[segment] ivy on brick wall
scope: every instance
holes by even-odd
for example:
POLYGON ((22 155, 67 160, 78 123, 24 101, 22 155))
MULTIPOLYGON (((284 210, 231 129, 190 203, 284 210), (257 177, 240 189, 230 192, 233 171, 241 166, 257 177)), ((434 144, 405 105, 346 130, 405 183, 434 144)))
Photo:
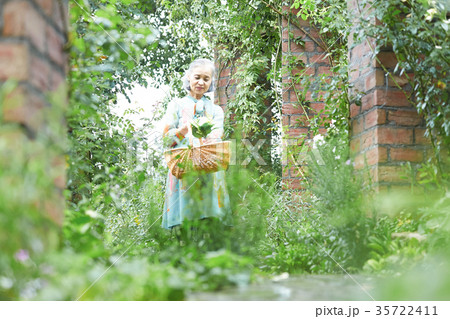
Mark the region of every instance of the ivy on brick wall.
POLYGON ((448 155, 450 140, 450 106, 449 102, 450 68, 450 61, 449 57, 450 49, 450 21, 449 17, 450 7, 448 1, 408 0, 360 1, 359 9, 363 10, 369 6, 373 7, 368 16, 366 21, 372 21, 376 19, 379 23, 360 23, 358 32, 361 38, 375 38, 377 44, 373 49, 374 56, 387 48, 391 48, 395 54, 398 61, 393 72, 389 73, 389 78, 407 95, 410 102, 425 119, 427 128, 427 135, 431 138, 435 151, 433 162, 437 165, 441 175, 445 175, 448 168, 448 155))
POLYGON ((217 94, 229 96, 226 107, 228 116, 227 132, 230 137, 237 127, 242 128, 242 137, 251 138, 255 144, 258 139, 264 140, 260 152, 268 166, 268 170, 277 171, 278 163, 272 154, 273 144, 278 134, 278 128, 281 112, 281 91, 279 87, 279 68, 281 57, 281 41, 278 14, 272 9, 281 5, 280 1, 227 1, 226 5, 216 2, 212 2, 208 5, 212 14, 210 21, 213 35, 211 43, 213 47, 218 48, 217 53, 219 68, 230 67, 230 79, 238 85, 233 88, 233 84, 227 83, 223 92, 220 88, 217 94))
MULTIPOLYGON (((350 31, 351 21, 348 13, 346 0, 330 1, 302 0, 296 0, 291 3, 291 8, 296 10, 295 16, 287 16, 289 28, 295 28, 300 30, 303 38, 307 37, 315 42, 319 50, 323 51, 318 58, 314 57, 300 67, 305 71, 299 73, 298 59, 293 59, 290 50, 286 56, 285 67, 287 73, 291 75, 294 84, 293 88, 296 92, 300 104, 307 107, 310 101, 322 101, 325 105, 324 109, 308 119, 312 130, 316 135, 320 126, 328 129, 328 135, 339 136, 345 140, 348 134, 349 102, 350 98, 348 94, 350 86, 348 79, 348 72, 347 39, 350 31), (315 68, 315 64, 323 61, 327 62, 328 67, 320 67, 317 76, 310 77, 307 68, 315 68), (299 20, 308 26, 308 31, 300 25, 299 20)), ((296 42, 295 34, 289 33, 289 42, 296 42)), ((305 47, 305 43, 300 43, 301 46, 305 47)), ((305 60, 300 57, 301 61, 305 60)))

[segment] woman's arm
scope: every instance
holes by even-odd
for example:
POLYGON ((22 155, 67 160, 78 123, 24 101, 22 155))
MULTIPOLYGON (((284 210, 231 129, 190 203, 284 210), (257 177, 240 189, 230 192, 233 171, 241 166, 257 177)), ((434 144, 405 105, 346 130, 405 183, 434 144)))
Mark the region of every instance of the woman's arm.
POLYGON ((189 130, 189 126, 185 125, 178 129, 179 122, 178 111, 177 113, 178 108, 176 102, 172 101, 168 105, 166 113, 163 118, 163 123, 164 127, 163 134, 163 142, 164 146, 169 147, 174 147, 180 144, 185 137, 189 130))

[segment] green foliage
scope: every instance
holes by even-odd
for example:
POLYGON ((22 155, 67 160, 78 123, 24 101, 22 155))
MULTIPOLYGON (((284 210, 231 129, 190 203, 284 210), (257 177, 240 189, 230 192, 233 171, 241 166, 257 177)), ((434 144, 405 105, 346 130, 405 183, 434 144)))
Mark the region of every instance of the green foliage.
POLYGON ((121 251, 127 249, 128 253, 132 254, 139 253, 143 250, 153 253, 159 251, 160 246, 164 246, 169 237, 160 227, 160 219, 163 209, 164 192, 162 185, 152 180, 143 180, 139 183, 129 183, 117 193, 114 204, 105 212, 106 218, 106 240, 110 249, 121 251))
POLYGON ((384 242, 383 249, 377 249, 378 255, 374 254, 373 259, 369 260, 365 267, 374 271, 383 273, 388 272, 397 274, 396 278, 386 278, 382 280, 375 290, 378 299, 389 300, 447 300, 450 295, 448 282, 449 258, 448 250, 450 237, 450 225, 449 218, 450 198, 448 192, 442 195, 438 194, 431 199, 424 195, 420 196, 419 204, 414 205, 412 212, 417 216, 407 214, 403 220, 409 222, 405 230, 405 225, 399 222, 396 226, 396 232, 406 231, 405 235, 414 235, 399 237, 395 240, 384 242))
POLYGON ((64 105, 59 98, 61 91, 48 98, 53 101, 53 106, 42 111, 40 120, 40 124, 49 123, 46 130, 32 131, 19 124, 3 120, 4 111, 8 109, 18 107, 19 100, 12 96, 18 96, 16 89, 18 84, 12 81, 1 83, 0 90, 0 228, 0 244, 2 248, 0 254, 0 300, 15 300, 21 293, 21 289, 27 281, 29 275, 37 272, 30 258, 39 257, 59 246, 58 227, 55 223, 59 218, 51 213, 61 209, 62 203, 62 198, 58 196, 54 181, 63 178, 64 166, 55 164, 65 161, 61 156, 66 150, 67 143, 63 129, 59 125, 65 113, 64 105))
POLYGON ((158 31, 157 37, 158 43, 154 50, 145 50, 144 57, 147 74, 153 79, 153 85, 158 86, 162 84, 168 84, 179 94, 184 94, 184 90, 181 86, 180 77, 188 67, 191 62, 198 58, 213 58, 211 47, 207 45, 210 29, 208 24, 203 23, 205 5, 200 1, 177 1, 165 0, 149 15, 148 19, 158 31))
MULTIPOLYGON (((287 204, 279 208, 280 213, 275 215, 271 218, 273 227, 270 232, 272 236, 272 247, 277 247, 275 251, 267 257, 266 263, 273 269, 277 271, 322 273, 352 271, 359 269, 367 258, 367 238, 376 226, 376 219, 366 217, 366 209, 362 189, 362 182, 353 172, 353 167, 348 157, 348 147, 344 140, 335 140, 321 143, 317 142, 312 146, 315 151, 310 153, 312 158, 308 162, 308 176, 310 183, 306 186, 307 192, 292 199, 287 199, 287 204)), ((287 196, 281 202, 286 201, 287 196)))
POLYGON ((448 228, 448 194, 442 197, 436 196, 424 198, 410 192, 381 194, 377 195, 370 191, 370 185, 364 184, 360 174, 355 174, 352 163, 349 159, 348 147, 344 139, 330 138, 324 141, 316 139, 308 163, 307 181, 303 195, 288 193, 275 195, 274 208, 268 216, 267 240, 261 243, 261 254, 257 264, 264 271, 279 273, 321 273, 364 272, 387 276, 406 273, 421 263, 445 252, 450 234, 448 228))
MULTIPOLYGON (((109 102, 114 99, 119 87, 119 92, 124 90, 129 84, 142 75, 142 70, 137 70, 140 48, 134 41, 135 37, 121 38, 119 31, 127 29, 127 22, 124 17, 115 14, 115 4, 111 3, 92 12, 102 17, 96 24, 90 13, 91 8, 74 5, 71 9, 72 20, 77 25, 72 37, 71 61, 73 66, 70 76, 71 91, 71 106, 68 121, 71 145, 70 149, 69 188, 72 192, 72 201, 76 203, 82 200, 83 196, 90 195, 92 188, 91 182, 95 180, 99 183, 106 178, 109 169, 113 169, 125 148, 126 144, 122 142, 121 135, 117 126, 125 131, 129 139, 132 135, 133 130, 132 126, 116 117, 109 110, 109 102)), ((150 28, 146 28, 146 34, 150 34, 150 28)))
POLYGON ((418 263, 409 271, 399 276, 395 277, 383 278, 377 286, 374 292, 374 297, 378 300, 403 300, 445 301, 450 298, 449 279, 449 260, 448 256, 434 256, 422 262, 418 263))
POLYGON ((111 256, 105 263, 92 260, 88 256, 81 254, 75 254, 70 251, 64 251, 54 255, 50 255, 41 263, 41 267, 47 268, 46 273, 38 281, 38 290, 32 299, 43 300, 183 300, 188 278, 186 274, 172 267, 151 263, 144 257, 118 258, 121 256, 111 256), (70 270, 66 269, 70 264, 70 270))

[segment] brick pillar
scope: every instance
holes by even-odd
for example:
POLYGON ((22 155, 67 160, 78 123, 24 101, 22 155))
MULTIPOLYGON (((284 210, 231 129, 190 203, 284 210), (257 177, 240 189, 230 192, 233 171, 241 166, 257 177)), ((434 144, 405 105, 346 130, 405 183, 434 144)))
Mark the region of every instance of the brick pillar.
MULTIPOLYGON (((17 132, 10 136, 21 137, 21 143, 18 139, 13 141, 5 135, 0 137, 8 142, 17 143, 12 151, 18 153, 23 152, 29 143, 38 143, 43 131, 47 136, 50 129, 55 135, 64 136, 65 128, 62 109, 67 105, 67 94, 65 89, 65 79, 68 69, 67 55, 64 51, 64 45, 67 41, 68 19, 68 0, 1 0, 0 5, 0 88, 9 80, 13 80, 18 85, 2 102, 0 121, 7 123, 18 123, 17 132), (50 102, 55 100, 57 94, 59 98, 58 103, 50 102)), ((58 224, 62 223, 64 203, 62 192, 65 186, 65 161, 63 150, 54 152, 55 147, 49 146, 53 149, 40 157, 30 158, 37 163, 48 162, 42 169, 52 168, 50 177, 53 181, 55 188, 54 194, 48 194, 48 198, 41 198, 41 203, 36 203, 45 215, 58 224)))
MULTIPOLYGON (((315 116, 325 105, 321 96, 313 97, 314 86, 309 87, 304 97, 299 94, 304 88, 295 80, 306 77, 315 78, 322 74, 330 75, 330 65, 322 47, 317 44, 321 43, 318 32, 306 21, 296 16, 298 10, 290 9, 290 6, 285 6, 282 11, 292 13, 291 19, 282 18, 282 41, 283 67, 284 69, 289 58, 303 61, 303 65, 290 72, 285 72, 282 77, 283 89, 282 103, 283 144, 283 170, 282 177, 285 187, 292 189, 301 189, 302 169, 302 153, 308 150, 310 140, 314 137, 309 124, 309 119, 315 116), (303 41, 305 45, 298 45, 293 41, 299 38, 303 41), (292 152, 296 158, 291 157, 292 152)), ((325 135, 326 129, 321 127, 318 132, 325 135)))
POLYGON ((221 106, 225 112, 227 101, 231 100, 234 96, 236 91, 236 85, 235 80, 232 79, 232 75, 236 68, 233 62, 228 61, 224 62, 219 60, 217 53, 215 57, 217 76, 217 81, 215 95, 215 104, 221 106))
MULTIPOLYGON (((349 51, 350 81, 354 86, 352 94, 362 93, 361 102, 353 101, 350 107, 351 127, 351 135, 350 148, 355 160, 355 169, 369 168, 372 179, 378 189, 390 188, 394 186, 407 185, 411 180, 402 177, 409 175, 401 165, 407 162, 411 162, 413 167, 423 161, 429 148, 429 141, 424 137, 425 129, 425 122, 418 114, 415 108, 411 106, 404 92, 395 85, 389 74, 386 73, 382 66, 392 75, 397 62, 396 57, 390 48, 385 48, 377 55, 378 59, 372 59, 372 50, 376 45, 374 39, 367 39, 360 43, 354 43, 352 35, 350 35, 349 44, 349 51)), ((355 17, 360 15, 356 0, 348 0, 348 7, 355 17)), ((396 75, 393 75, 397 83, 401 84, 403 90, 408 90, 405 79, 396 75)), ((363 15, 364 8, 360 8, 363 15)))

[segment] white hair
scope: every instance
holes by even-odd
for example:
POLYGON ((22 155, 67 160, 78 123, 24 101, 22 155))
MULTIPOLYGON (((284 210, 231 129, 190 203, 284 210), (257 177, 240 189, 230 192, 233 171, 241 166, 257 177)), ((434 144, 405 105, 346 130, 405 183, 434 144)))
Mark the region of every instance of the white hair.
POLYGON ((212 79, 211 84, 207 92, 213 92, 215 89, 215 79, 216 69, 214 64, 211 60, 207 59, 195 59, 190 65, 183 78, 183 87, 186 91, 190 92, 191 88, 190 87, 190 83, 189 78, 193 70, 194 69, 199 66, 206 65, 210 67, 211 67, 212 75, 212 79))

